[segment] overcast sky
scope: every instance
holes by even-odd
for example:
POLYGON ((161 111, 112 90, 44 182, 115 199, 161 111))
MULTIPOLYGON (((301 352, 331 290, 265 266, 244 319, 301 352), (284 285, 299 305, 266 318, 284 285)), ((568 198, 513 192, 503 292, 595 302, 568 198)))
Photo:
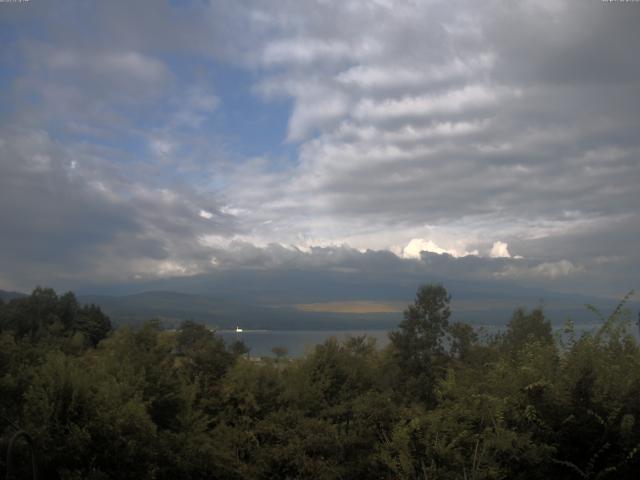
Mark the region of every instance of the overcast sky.
POLYGON ((402 265, 448 278, 497 280, 600 295, 617 295, 640 286, 640 59, 640 3, 591 0, 371 1, 55 1, 33 0, 0 5, 0 288, 28 290, 39 284, 72 289, 88 283, 126 282, 236 268, 351 269, 376 257, 366 250, 394 253, 402 265))

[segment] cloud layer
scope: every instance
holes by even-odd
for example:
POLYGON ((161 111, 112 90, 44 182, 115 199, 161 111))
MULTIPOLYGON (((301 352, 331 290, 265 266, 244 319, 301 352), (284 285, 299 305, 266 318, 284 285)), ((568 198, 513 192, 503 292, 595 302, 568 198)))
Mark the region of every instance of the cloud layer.
POLYGON ((28 288, 37 282, 73 286, 88 281, 111 281, 198 273, 221 268, 352 268, 342 249, 369 259, 365 251, 386 251, 422 265, 443 278, 502 279, 615 295, 637 284, 640 187, 640 116, 640 68, 633 46, 639 42, 637 5, 560 1, 479 2, 283 1, 275 2, 134 2, 106 2, 89 11, 81 1, 49 6, 34 2, 2 5, 1 26, 10 27, 2 62, 9 87, 0 94, 0 190, 2 222, 0 288, 28 288))

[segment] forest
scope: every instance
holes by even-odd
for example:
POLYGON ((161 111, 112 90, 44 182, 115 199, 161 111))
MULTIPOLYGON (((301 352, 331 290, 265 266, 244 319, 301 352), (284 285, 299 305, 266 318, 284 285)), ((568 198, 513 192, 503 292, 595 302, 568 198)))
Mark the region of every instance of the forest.
POLYGON ((96 306, 80 304, 72 292, 60 296, 50 289, 37 288, 27 297, 0 302, 0 474, 12 478, 31 478, 34 468, 39 479, 488 479, 635 479, 640 469, 640 354, 624 299, 610 315, 594 311, 602 323, 594 332, 579 334, 570 320, 558 334, 542 309, 517 309, 501 334, 480 336, 468 323, 450 322, 450 296, 441 284, 421 286, 386 348, 378 348, 371 338, 330 339, 300 358, 289 358, 284 349, 275 349, 273 358, 251 358, 242 343, 227 344, 207 326, 186 320, 176 329, 165 329, 159 320, 150 320, 139 326, 112 328, 109 318, 96 306))

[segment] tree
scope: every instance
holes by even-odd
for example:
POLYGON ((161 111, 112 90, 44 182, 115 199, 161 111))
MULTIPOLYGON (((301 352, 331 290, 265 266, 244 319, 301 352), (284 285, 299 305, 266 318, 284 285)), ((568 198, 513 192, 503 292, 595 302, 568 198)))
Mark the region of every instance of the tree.
POLYGON ((104 314, 98 306, 91 304, 80 308, 73 323, 73 330, 82 333, 85 337, 90 345, 94 347, 102 340, 107 337, 112 328, 109 317, 104 314))
POLYGON ((0 330, 7 330, 12 332, 16 340, 27 339, 35 344, 46 338, 51 343, 59 344, 76 336, 79 340, 81 350, 88 346, 94 347, 111 332, 112 328, 109 318, 95 305, 80 305, 73 293, 69 292, 59 297, 53 289, 37 287, 30 296, 13 299, 4 306, 0 315, 0 330))
POLYGON ((286 358, 288 354, 288 350, 286 347, 282 346, 274 346, 271 350, 271 351, 276 357, 276 361, 278 362, 286 358))
POLYGON ((436 376, 434 370, 434 360, 438 357, 442 357, 444 353, 443 341, 448 327, 448 320, 451 314, 449 306, 451 297, 443 286, 439 284, 429 284, 419 288, 413 305, 409 305, 404 312, 404 319, 399 325, 400 331, 390 332, 390 339, 395 356, 406 380, 409 391, 422 400, 430 403, 434 400, 433 389, 436 376))
POLYGON ((544 345, 550 345, 554 342, 551 324, 545 317, 543 309, 539 307, 528 313, 522 307, 515 311, 511 319, 507 325, 507 330, 503 340, 505 346, 509 349, 516 351, 520 349, 527 343, 534 341, 538 342, 544 345))
POLYGON ((449 331, 451 338, 450 353, 453 357, 461 360, 465 360, 470 355, 472 347, 478 341, 478 336, 471 325, 461 322, 455 322, 450 326, 449 331))

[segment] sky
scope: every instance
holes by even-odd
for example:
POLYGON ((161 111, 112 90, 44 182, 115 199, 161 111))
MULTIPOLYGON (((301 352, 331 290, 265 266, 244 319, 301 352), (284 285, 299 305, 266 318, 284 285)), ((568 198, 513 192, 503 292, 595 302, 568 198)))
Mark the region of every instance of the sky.
POLYGON ((32 0, 0 3, 0 279, 0 289, 25 291, 39 285, 67 288, 185 276, 237 269, 326 271, 383 276, 389 264, 445 279, 496 282, 615 297, 640 286, 640 59, 640 3, 587 0, 387 1, 383 0, 183 1, 142 0, 101 2, 32 0))

